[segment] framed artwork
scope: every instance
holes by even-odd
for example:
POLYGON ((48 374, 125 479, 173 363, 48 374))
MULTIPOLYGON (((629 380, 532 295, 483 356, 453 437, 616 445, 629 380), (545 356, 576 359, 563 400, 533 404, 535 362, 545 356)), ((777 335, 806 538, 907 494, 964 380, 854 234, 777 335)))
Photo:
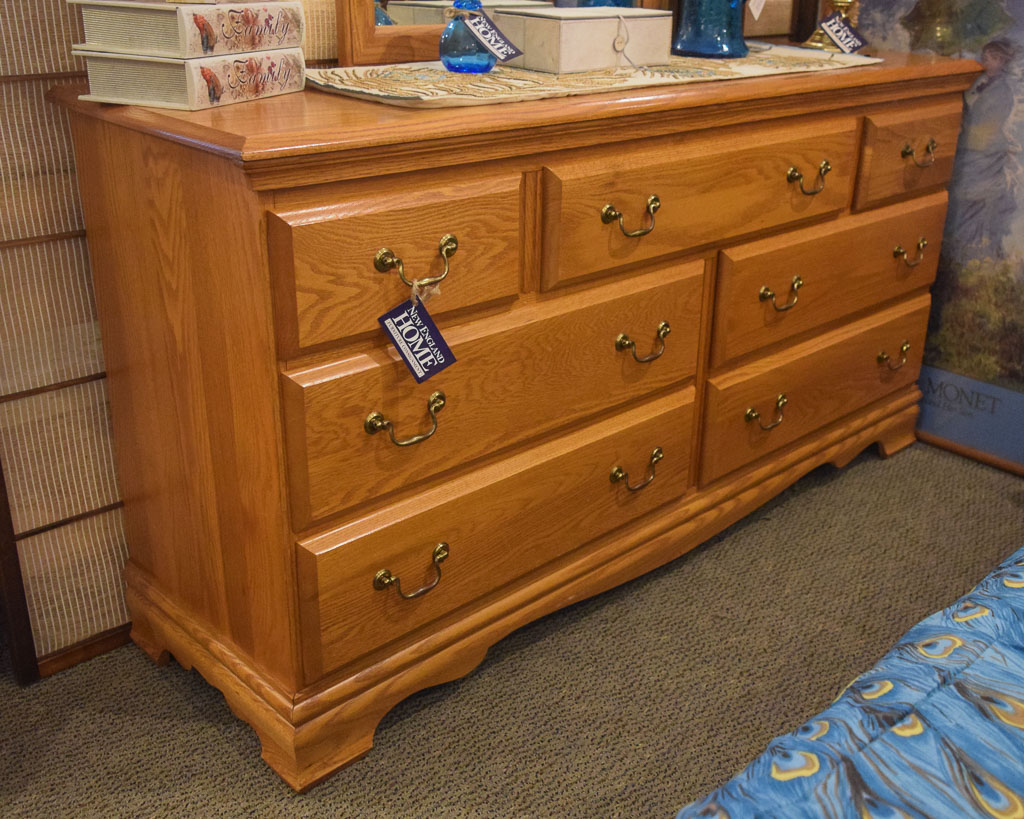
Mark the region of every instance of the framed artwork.
POLYGON ((1009 0, 862 0, 859 26, 873 46, 888 50, 909 50, 975 57, 983 70, 964 96, 964 117, 956 155, 945 231, 920 384, 923 395, 919 437, 1024 475, 1024 156, 1024 4, 1009 0))

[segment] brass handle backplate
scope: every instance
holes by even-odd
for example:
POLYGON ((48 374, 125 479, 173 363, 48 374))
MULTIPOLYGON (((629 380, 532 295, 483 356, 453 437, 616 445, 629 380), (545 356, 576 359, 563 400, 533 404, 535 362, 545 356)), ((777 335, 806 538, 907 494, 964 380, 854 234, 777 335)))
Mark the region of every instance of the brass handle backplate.
POLYGON ((640 237, 649 234, 655 228, 655 213, 660 209, 661 203, 658 195, 652 195, 647 199, 646 211, 650 217, 650 222, 649 226, 628 232, 624 225, 624 215, 610 202, 602 207, 601 216, 603 224, 609 224, 617 220, 621 231, 626 236, 632 238, 640 237))
POLYGON ((907 354, 911 347, 911 345, 908 340, 904 340, 900 347, 901 359, 894 365, 889 354, 883 351, 879 353, 876 359, 879 364, 886 364, 890 370, 897 371, 907 363, 907 354))
POLYGON ((662 321, 658 326, 656 333, 656 337, 660 343, 660 348, 643 357, 638 356, 636 352, 636 343, 627 334, 622 333, 617 336, 615 343, 615 350, 622 351, 627 349, 631 350, 633 358, 640 363, 649 363, 659 358, 664 352, 666 348, 665 341, 666 336, 671 332, 670 324, 666 321, 662 321))
POLYGON ((759 301, 765 301, 770 300, 775 310, 779 312, 787 311, 793 308, 797 303, 798 299, 798 295, 797 291, 802 287, 804 283, 801 277, 798 275, 793 277, 791 285, 792 298, 785 304, 779 305, 776 300, 776 295, 774 291, 767 286, 762 286, 759 291, 759 301))
POLYGON ((661 447, 656 447, 652 452, 649 461, 649 476, 643 481, 636 485, 630 485, 628 473, 619 466, 614 466, 610 473, 610 480, 613 484, 621 482, 625 483, 627 489, 632 492, 638 491, 649 485, 655 478, 656 464, 664 458, 664 454, 661 447))
POLYGON ((893 253, 894 258, 898 258, 902 257, 907 266, 913 268, 920 264, 924 258, 924 251, 928 244, 926 239, 923 237, 917 242, 917 254, 913 260, 909 259, 907 251, 902 245, 898 245, 894 248, 893 253))
POLYGON ((384 590, 393 585, 400 597, 406 600, 411 600, 424 595, 437 586, 441 579, 441 570, 440 565, 449 555, 450 551, 448 543, 442 542, 435 546, 432 556, 432 563, 436 573, 435 579, 427 585, 409 594, 403 593, 399 578, 386 569, 378 571, 373 580, 373 586, 375 590, 384 590))
POLYGON ((443 261, 443 271, 440 275, 411 281, 405 276, 403 260, 390 249, 385 247, 378 250, 374 258, 374 268, 380 272, 387 272, 395 268, 401 280, 406 286, 422 288, 437 285, 449 275, 449 258, 458 250, 458 239, 452 234, 445 234, 439 241, 439 252, 443 261))
POLYGON ((791 183, 795 181, 799 183, 800 190, 804 195, 811 196, 821 193, 825 187, 825 176, 833 169, 828 159, 824 159, 820 164, 818 170, 818 183, 814 189, 808 190, 804 187, 803 174, 795 167, 790 167, 787 172, 787 181, 791 183))
POLYGON ((761 429, 766 431, 774 428, 781 424, 783 420, 783 411, 788 402, 787 396, 783 393, 778 395, 776 402, 776 412, 777 416, 776 420, 769 424, 765 425, 760 419, 760 413, 752 407, 748 408, 745 413, 745 419, 748 423, 757 420, 761 429))
POLYGON ((427 432, 418 434, 401 441, 396 438, 392 422, 379 412, 373 412, 364 420, 364 430, 371 435, 386 429, 393 443, 398 446, 409 446, 423 441, 431 437, 436 431, 438 427, 437 415, 446 405, 446 395, 439 391, 429 395, 427 407, 432 423, 431 429, 427 432))
POLYGON ((901 158, 911 158, 913 162, 917 167, 924 168, 929 167, 935 163, 935 151, 938 146, 937 142, 931 137, 925 147, 924 152, 927 158, 926 161, 919 161, 916 157, 914 148, 908 143, 903 146, 901 153, 901 158))

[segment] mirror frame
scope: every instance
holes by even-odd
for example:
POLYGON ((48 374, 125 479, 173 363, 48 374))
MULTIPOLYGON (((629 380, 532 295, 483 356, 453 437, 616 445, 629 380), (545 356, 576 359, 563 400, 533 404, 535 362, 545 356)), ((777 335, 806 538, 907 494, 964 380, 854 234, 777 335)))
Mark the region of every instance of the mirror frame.
POLYGON ((339 66, 396 63, 439 59, 438 48, 443 25, 431 25, 375 26, 373 0, 336 0, 337 37, 339 66))
MULTIPOLYGON (((443 25, 429 25, 375 26, 374 21, 373 0, 335 0, 338 53, 338 64, 343 66, 395 63, 417 61, 437 60, 439 40, 443 25)), ((827 0, 794 0, 791 36, 798 43, 812 33, 818 20, 819 2, 827 3, 827 0)), ((679 0, 669 0, 673 10, 678 7, 679 0)))

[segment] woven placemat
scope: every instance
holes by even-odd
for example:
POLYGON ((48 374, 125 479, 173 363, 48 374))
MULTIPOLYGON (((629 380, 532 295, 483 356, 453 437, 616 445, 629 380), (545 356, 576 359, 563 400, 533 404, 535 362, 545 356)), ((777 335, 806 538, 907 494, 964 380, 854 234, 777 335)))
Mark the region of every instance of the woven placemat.
POLYGON ((617 68, 563 75, 499 66, 485 74, 463 74, 448 72, 440 62, 426 62, 307 70, 307 87, 401 106, 428 108, 479 105, 588 94, 644 87, 736 79, 760 76, 852 68, 879 62, 880 58, 828 53, 795 47, 752 43, 750 54, 744 58, 721 60, 671 56, 667 65, 617 68))

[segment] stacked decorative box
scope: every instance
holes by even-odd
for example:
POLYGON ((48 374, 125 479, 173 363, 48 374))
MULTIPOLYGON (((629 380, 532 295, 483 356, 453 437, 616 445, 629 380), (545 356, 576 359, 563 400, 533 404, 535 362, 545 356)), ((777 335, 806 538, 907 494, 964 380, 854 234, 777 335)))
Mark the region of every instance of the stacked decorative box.
POLYGON ((160 0, 68 0, 82 7, 85 42, 73 47, 73 54, 85 58, 91 91, 81 98, 96 101, 196 110, 302 90, 305 70, 302 49, 304 22, 301 2, 249 3, 171 3, 160 0))

